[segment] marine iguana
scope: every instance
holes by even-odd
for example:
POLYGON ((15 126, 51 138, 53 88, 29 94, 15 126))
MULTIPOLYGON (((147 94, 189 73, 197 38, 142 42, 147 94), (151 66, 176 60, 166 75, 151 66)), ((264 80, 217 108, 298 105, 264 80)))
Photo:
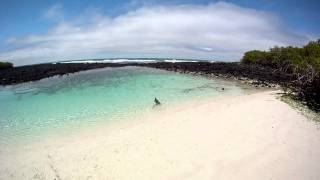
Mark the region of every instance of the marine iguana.
POLYGON ((154 102, 155 102, 155 106, 160 105, 161 105, 160 101, 155 97, 154 102))

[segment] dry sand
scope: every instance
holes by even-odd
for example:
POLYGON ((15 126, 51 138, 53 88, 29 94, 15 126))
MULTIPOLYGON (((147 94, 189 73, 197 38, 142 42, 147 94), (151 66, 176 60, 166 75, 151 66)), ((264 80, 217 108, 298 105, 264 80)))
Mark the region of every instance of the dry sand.
POLYGON ((194 180, 219 179, 290 180, 303 180, 320 179, 320 133, 315 122, 310 121, 287 105, 276 98, 276 92, 263 92, 247 95, 217 99, 209 102, 195 103, 168 109, 162 109, 149 116, 125 123, 114 124, 109 126, 68 136, 53 138, 13 149, 2 148, 0 152, 0 179, 67 179, 92 179, 165 180, 170 179, 175 180, 196 179, 194 180))

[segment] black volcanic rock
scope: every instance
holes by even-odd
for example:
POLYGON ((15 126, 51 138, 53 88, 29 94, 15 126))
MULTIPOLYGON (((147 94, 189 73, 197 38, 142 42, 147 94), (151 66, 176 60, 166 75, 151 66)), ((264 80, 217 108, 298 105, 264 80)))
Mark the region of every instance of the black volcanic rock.
POLYGON ((293 77, 291 75, 280 72, 277 72, 272 69, 267 67, 248 65, 237 63, 221 63, 199 62, 178 62, 174 63, 168 62, 160 62, 156 63, 125 63, 121 64, 111 63, 68 63, 46 64, 31 65, 27 66, 16 67, 4 70, 0 70, 0 85, 8 85, 38 80, 58 75, 62 75, 86 70, 109 67, 139 66, 161 69, 172 71, 177 71, 185 73, 199 73, 205 75, 214 75, 229 78, 243 79, 243 78, 256 80, 260 84, 271 83, 276 84, 287 83, 291 81, 293 77))
POLYGON ((145 66, 172 71, 177 71, 186 73, 190 72, 194 72, 203 74, 220 76, 239 79, 244 78, 256 80, 262 83, 264 82, 269 83, 279 84, 289 82, 293 79, 293 76, 279 71, 274 71, 274 69, 267 67, 248 65, 237 63, 228 63, 218 62, 220 63, 201 62, 193 63, 195 62, 172 63, 159 62, 161 63, 145 64, 145 66))
POLYGON ((0 70, 0 85, 8 85, 21 83, 30 81, 34 81, 58 75, 62 75, 81 71, 86 70, 101 68, 108 67, 120 67, 125 65, 110 63, 92 63, 88 64, 78 63, 58 63, 56 64, 44 64, 32 65, 16 67, 10 69, 0 70))

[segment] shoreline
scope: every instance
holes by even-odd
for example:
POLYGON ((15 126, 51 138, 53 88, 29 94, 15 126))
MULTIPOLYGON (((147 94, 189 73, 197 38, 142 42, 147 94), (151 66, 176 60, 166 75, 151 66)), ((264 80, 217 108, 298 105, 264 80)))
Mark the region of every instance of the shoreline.
MULTIPOLYGON (((99 63, 55 63, 39 64, 14 67, 10 69, 0 70, 0 87, 4 87, 12 85, 16 85, 21 83, 37 81, 39 80, 56 76, 63 76, 83 71, 92 70, 103 68, 114 68, 131 66, 152 68, 187 74, 204 76, 207 77, 221 78, 227 80, 235 80, 247 85, 257 88, 275 88, 277 89, 284 88, 287 94, 292 96, 292 98, 299 102, 307 105, 309 109, 310 109, 316 113, 320 111, 319 106, 319 99, 315 90, 316 87, 311 87, 301 88, 299 84, 297 84, 298 80, 296 75, 280 71, 280 70, 266 66, 251 64, 245 64, 238 62, 220 62, 192 61, 176 62, 145 62, 141 63, 137 62, 129 62, 111 63, 107 62, 99 63)), ((318 85, 314 84, 312 85, 316 86, 318 85)))
POLYGON ((210 179, 214 178, 237 179, 319 179, 320 175, 317 165, 320 159, 320 132, 314 122, 310 121, 305 117, 277 98, 276 91, 266 91, 230 97, 225 97, 187 104, 168 109, 164 108, 154 114, 135 120, 84 132, 67 137, 53 138, 46 141, 31 145, 0 155, 1 164, 0 169, 0 179, 26 179, 30 178, 63 179, 102 179, 106 178, 111 179, 210 179))
MULTIPOLYGON (((104 128, 108 129, 112 129, 113 126, 119 127, 122 125, 126 126, 137 123, 142 122, 142 123, 147 119, 152 119, 153 116, 159 116, 163 113, 171 113, 176 111, 180 111, 184 109, 189 109, 194 106, 197 106, 209 103, 213 101, 218 101, 222 99, 229 99, 241 96, 246 95, 270 91, 270 88, 254 88, 241 82, 234 80, 237 86, 242 87, 242 92, 226 92, 216 96, 200 97, 195 97, 181 101, 175 101, 170 103, 162 102, 165 103, 160 106, 151 109, 147 109, 139 112, 132 116, 119 119, 115 120, 105 117, 106 121, 98 121, 92 120, 94 123, 88 125, 84 124, 77 126, 75 130, 73 126, 62 127, 64 128, 50 129, 47 131, 39 131, 40 134, 25 135, 23 136, 9 137, 10 141, 16 142, 11 149, 13 149, 18 146, 20 147, 24 146, 33 141, 40 142, 47 139, 53 139, 62 135, 60 134, 64 134, 67 136, 75 136, 79 133, 91 131, 91 129, 95 129, 95 130, 104 128), (42 138, 43 135, 46 138, 42 138)), ((231 81, 229 80, 220 78, 212 77, 205 77, 205 78, 222 80, 223 81, 231 81)), ((5 146, 10 145, 9 140, 5 143, 0 144, 5 146)), ((0 151, 1 154, 1 148, 0 151)))
MULTIPOLYGON (((52 81, 61 81, 65 79, 81 79, 91 74, 98 74, 97 72, 128 70, 130 69, 135 70, 151 71, 154 73, 168 74, 179 77, 185 77, 193 80, 197 83, 193 85, 191 80, 187 87, 181 86, 177 87, 170 85, 170 89, 177 89, 181 95, 181 97, 177 94, 179 96, 167 96, 173 98, 166 98, 167 95, 163 96, 158 92, 154 95, 159 97, 164 106, 160 108, 172 108, 182 103, 184 104, 195 101, 205 101, 220 98, 220 96, 230 96, 237 95, 249 92, 253 92, 264 89, 256 89, 234 80, 230 81, 225 79, 219 78, 188 74, 181 74, 160 69, 156 69, 145 67, 120 67, 115 69, 111 68, 97 69, 84 71, 68 76, 60 77, 56 76, 49 79, 45 79, 35 82, 24 83, 22 84, 5 87, 4 90, 12 91, 16 92, 25 91, 29 94, 34 94, 39 95, 38 91, 32 92, 27 92, 30 89, 37 89, 46 86, 46 89, 51 88, 45 84, 52 81)), ((41 140, 41 136, 45 137, 52 134, 57 133, 57 134, 61 133, 77 131, 79 129, 84 129, 88 125, 91 127, 103 125, 115 122, 119 120, 124 121, 134 116, 138 116, 146 112, 155 111, 152 109, 153 101, 153 97, 144 93, 144 97, 148 98, 146 106, 140 106, 145 108, 133 109, 134 108, 127 109, 128 105, 123 107, 117 111, 118 116, 111 113, 102 113, 107 110, 102 108, 95 114, 105 114, 100 116, 88 116, 82 119, 76 118, 74 122, 78 122, 71 126, 67 123, 63 127, 63 122, 59 122, 59 119, 63 119, 65 117, 60 117, 55 123, 51 123, 52 128, 45 128, 46 126, 41 127, 41 122, 36 122, 40 125, 33 130, 22 126, 23 129, 11 132, 9 128, 7 129, 9 133, 5 133, 5 129, 0 139, 1 145, 10 144, 10 142, 27 142, 35 140, 41 140), (111 118, 114 117, 121 117, 123 118, 111 118), (60 125, 55 126, 58 122, 60 125)), ((49 123, 52 118, 53 117, 48 114, 41 117, 41 121, 49 123), (52 117, 47 121, 45 119, 49 117, 52 117)), ((133 106, 139 107, 139 103, 134 101, 127 101, 133 106)), ((64 113, 66 116, 70 115, 68 111, 64 113)), ((87 95, 91 99, 91 93, 87 95)), ((120 95, 120 101, 124 98, 120 95)), ((40 112, 46 112, 46 108, 40 112)), ((161 92, 172 92, 167 90, 161 92)), ((59 93, 54 93, 53 95, 59 95, 59 93)), ((44 96, 48 93, 44 91, 44 96)), ((20 101, 24 100, 22 96, 20 101)), ((33 119, 26 116, 25 118, 33 119)), ((133 88, 131 84, 129 88, 133 88)), ((29 109, 29 107, 25 107, 25 109, 29 109)), ((89 112, 97 112, 92 110, 89 112)), ((82 99, 82 96, 77 98, 82 99)))

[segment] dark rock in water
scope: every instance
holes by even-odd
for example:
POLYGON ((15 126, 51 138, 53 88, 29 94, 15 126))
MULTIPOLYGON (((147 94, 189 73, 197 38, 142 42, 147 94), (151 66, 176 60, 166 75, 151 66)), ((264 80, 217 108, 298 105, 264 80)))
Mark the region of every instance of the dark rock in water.
POLYGON ((222 87, 221 90, 225 90, 226 89, 222 87))

